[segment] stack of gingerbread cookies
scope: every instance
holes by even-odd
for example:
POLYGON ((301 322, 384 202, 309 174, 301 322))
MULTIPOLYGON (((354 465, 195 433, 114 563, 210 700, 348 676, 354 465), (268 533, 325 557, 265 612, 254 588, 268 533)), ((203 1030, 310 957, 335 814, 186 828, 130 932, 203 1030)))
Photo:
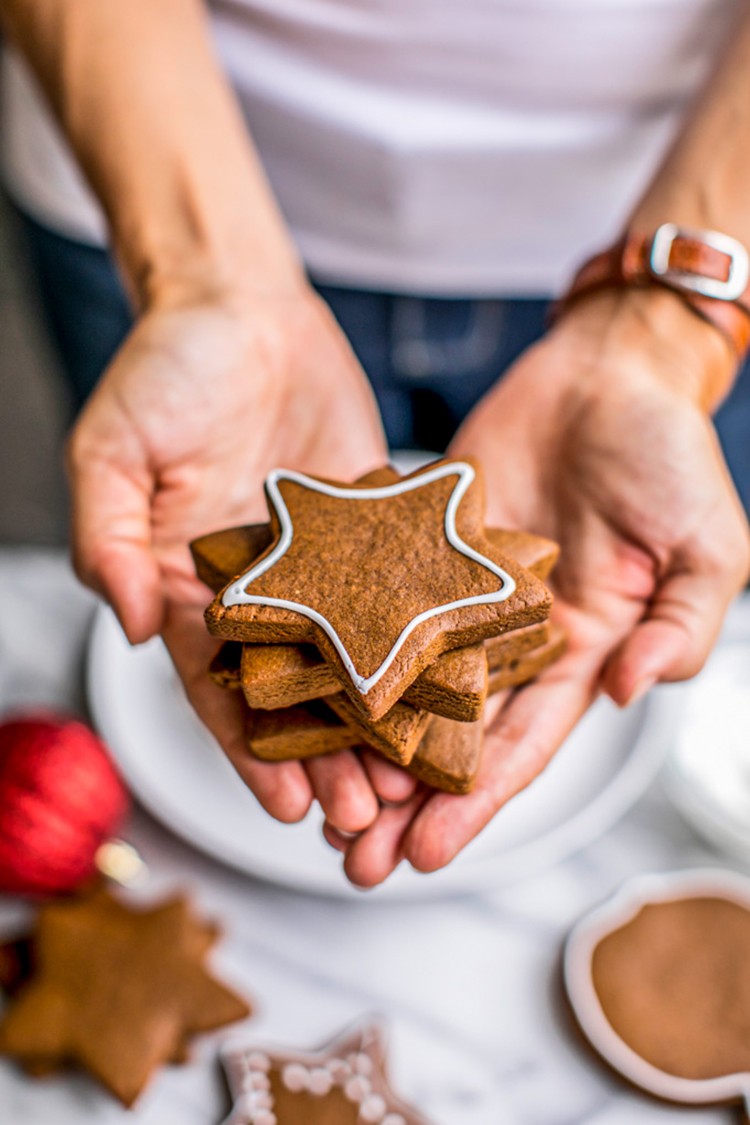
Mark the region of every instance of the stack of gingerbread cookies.
POLYGON ((265 481, 271 522, 216 532, 192 543, 197 574, 217 595, 205 613, 209 631, 223 642, 211 666, 211 676, 224 687, 243 691, 247 706, 248 748, 256 757, 272 761, 299 759, 356 747, 371 747, 434 787, 459 794, 471 790, 481 762, 484 705, 489 694, 527 682, 564 651, 564 635, 549 622, 551 596, 544 583, 558 556, 556 544, 528 533, 484 528, 484 498, 480 468, 468 461, 439 461, 404 478, 388 465, 349 486, 279 469, 265 481))

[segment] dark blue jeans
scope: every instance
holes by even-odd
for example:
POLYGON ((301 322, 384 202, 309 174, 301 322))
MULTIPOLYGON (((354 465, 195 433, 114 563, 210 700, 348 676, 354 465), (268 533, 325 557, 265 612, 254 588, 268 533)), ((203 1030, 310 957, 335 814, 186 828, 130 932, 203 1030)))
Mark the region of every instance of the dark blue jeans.
MULTIPOLYGON (((378 400, 391 447, 443 450, 466 413, 519 355, 544 332, 547 299, 442 299, 346 289, 319 284, 318 290, 330 306, 369 377, 378 400)), ((84 401, 131 326, 132 317, 116 271, 106 252, 65 238, 22 215, 22 222, 49 325, 77 403, 84 401)), ((746 508, 750 512, 750 364, 745 365, 733 390, 715 420, 729 465, 746 508)))

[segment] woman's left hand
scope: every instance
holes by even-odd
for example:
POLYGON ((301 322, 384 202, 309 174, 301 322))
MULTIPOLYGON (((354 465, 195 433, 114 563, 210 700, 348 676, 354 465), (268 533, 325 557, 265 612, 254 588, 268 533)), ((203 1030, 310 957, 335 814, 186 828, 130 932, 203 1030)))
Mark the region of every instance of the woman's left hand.
POLYGON ((352 882, 368 887, 382 881, 404 857, 419 871, 432 871, 449 863, 512 798, 542 771, 601 689, 623 706, 636 700, 655 683, 690 678, 701 668, 713 645, 729 602, 748 579, 750 548, 747 524, 704 407, 705 387, 727 381, 733 358, 716 329, 704 324, 672 294, 655 290, 604 296, 576 308, 542 342, 528 351, 476 408, 455 437, 450 453, 477 456, 484 466, 488 496, 487 524, 529 529, 559 541, 562 557, 554 576, 555 616, 569 634, 568 653, 529 685, 510 693, 488 723, 482 768, 472 794, 462 797, 422 790, 404 807, 384 809, 375 823, 352 842, 328 833, 331 842, 346 852, 345 868, 352 882))

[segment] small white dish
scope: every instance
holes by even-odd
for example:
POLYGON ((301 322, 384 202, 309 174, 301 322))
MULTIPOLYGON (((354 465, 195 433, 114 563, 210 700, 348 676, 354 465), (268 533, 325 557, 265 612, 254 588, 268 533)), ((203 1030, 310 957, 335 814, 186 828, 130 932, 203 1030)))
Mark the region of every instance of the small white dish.
POLYGON ((750 881, 731 871, 707 868, 645 875, 628 882, 608 901, 583 918, 570 933, 564 949, 563 972, 566 991, 578 1023, 595 1050, 617 1071, 633 1084, 668 1102, 696 1106, 741 1102, 750 1116, 750 1073, 736 1073, 701 1079, 687 1079, 657 1068, 631 1048, 620 1036, 610 1022, 599 1000, 592 973, 592 963, 595 949, 605 937, 626 926, 646 906, 696 898, 723 898, 750 910, 750 881))
POLYGON ((683 707, 663 774, 665 788, 678 809, 706 840, 750 866, 750 595, 746 594, 732 606, 719 642, 702 672, 686 687, 683 707))
MULTIPOLYGON (((256 803, 187 702, 166 650, 158 639, 136 648, 130 647, 110 609, 101 606, 94 621, 88 660, 88 694, 92 715, 135 795, 153 815, 192 845, 250 875, 311 893, 362 898, 345 880, 338 857, 322 839, 320 811, 315 807, 302 824, 290 826, 273 821, 256 803)), ((478 838, 447 869, 425 877, 404 865, 374 894, 385 898, 424 898, 496 887, 554 864, 599 836, 639 798, 660 767, 674 718, 674 697, 670 691, 622 712, 603 699, 590 711, 541 777, 513 800, 478 838)))

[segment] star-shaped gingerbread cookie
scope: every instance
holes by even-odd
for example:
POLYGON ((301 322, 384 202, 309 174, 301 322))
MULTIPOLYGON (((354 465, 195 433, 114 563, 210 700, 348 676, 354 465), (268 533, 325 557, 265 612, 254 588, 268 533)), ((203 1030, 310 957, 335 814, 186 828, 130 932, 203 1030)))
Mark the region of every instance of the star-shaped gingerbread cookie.
MULTIPOLYGON (((223 529, 206 534, 192 541, 190 548, 198 577, 216 595, 232 580, 238 577, 254 564, 274 541, 270 523, 258 523, 223 529)), ((559 557, 559 546, 551 540, 525 531, 487 527, 484 535, 499 553, 514 560, 543 580, 549 576, 559 557)), ((383 469, 359 479, 356 484, 377 483, 394 483, 402 478, 395 470, 383 469)))
MULTIPOLYGON (((209 671, 219 686, 242 688, 250 708, 271 709, 286 708, 341 692, 340 678, 312 645, 272 644, 248 645, 227 640, 217 654, 209 671)), ((470 646, 445 653, 419 675, 404 693, 404 702, 456 721, 473 722, 481 716, 487 693, 487 664, 490 672, 547 643, 549 628, 547 621, 509 631, 485 642, 486 659, 480 646, 470 646)), ((230 581, 254 564, 273 539, 268 525, 251 525, 212 533, 190 544, 198 576, 217 595, 230 581)), ((488 528, 486 538, 499 555, 513 560, 544 581, 557 561, 559 549, 552 541, 525 532, 488 528)), ((378 483, 401 479, 393 470, 380 470, 368 478, 378 483)))
POLYGON ((136 909, 122 903, 101 887, 84 896, 41 906, 32 938, 34 952, 31 976, 20 983, 0 1021, 0 1051, 40 1074, 70 1063, 84 1067, 126 1105, 133 1103, 157 1065, 183 1057, 187 1036, 244 1018, 250 1012, 247 1003, 210 975, 203 963, 219 931, 194 918, 182 897, 150 908, 136 909))
POLYGON ((0 991, 11 997, 25 981, 29 979, 32 972, 34 954, 32 939, 26 934, 4 941, 0 946, 0 991))
POLYGON ((234 1105, 224 1125, 385 1125, 429 1125, 425 1118, 398 1098, 390 1089, 386 1075, 384 1038, 378 1024, 364 1021, 317 1052, 293 1052, 252 1045, 228 1045, 222 1057, 234 1105))
MULTIPOLYGON (((457 721, 437 715, 427 716, 428 723, 408 732, 398 729, 404 725, 396 712, 410 709, 404 704, 396 704, 387 715, 364 731, 361 723, 353 724, 351 714, 336 714, 325 700, 315 700, 293 706, 271 710, 249 709, 247 726, 248 746, 253 755, 267 761, 302 759, 360 746, 377 748, 389 758, 407 767, 410 772, 431 786, 448 792, 464 794, 473 789, 481 762, 484 724, 481 719, 473 722, 457 721)), ((490 693, 527 683, 564 652, 567 639, 563 630, 553 625, 545 642, 492 669, 489 676, 490 693)))
MULTIPOLYGON (((36 970, 36 951, 34 938, 28 933, 0 944, 0 990, 8 997, 14 996, 33 976, 36 970)), ((50 1059, 40 1055, 25 1055, 19 1063, 27 1074, 33 1077, 43 1077, 66 1069, 66 1063, 58 1058, 50 1059)), ((195 952, 207 954, 219 936, 219 929, 214 923, 205 923, 201 929, 195 931, 195 952)), ((188 1061, 190 1032, 186 1032, 185 1038, 176 1047, 170 1062, 181 1063, 188 1061)))
POLYGON ((542 582, 510 559, 499 560, 483 535, 483 499, 478 467, 468 461, 438 463, 389 485, 340 485, 280 469, 269 476, 266 486, 275 540, 258 561, 223 590, 206 612, 207 623, 214 636, 252 642, 313 642, 335 672, 345 690, 368 719, 380 718, 439 654, 548 617, 550 597, 542 582))

